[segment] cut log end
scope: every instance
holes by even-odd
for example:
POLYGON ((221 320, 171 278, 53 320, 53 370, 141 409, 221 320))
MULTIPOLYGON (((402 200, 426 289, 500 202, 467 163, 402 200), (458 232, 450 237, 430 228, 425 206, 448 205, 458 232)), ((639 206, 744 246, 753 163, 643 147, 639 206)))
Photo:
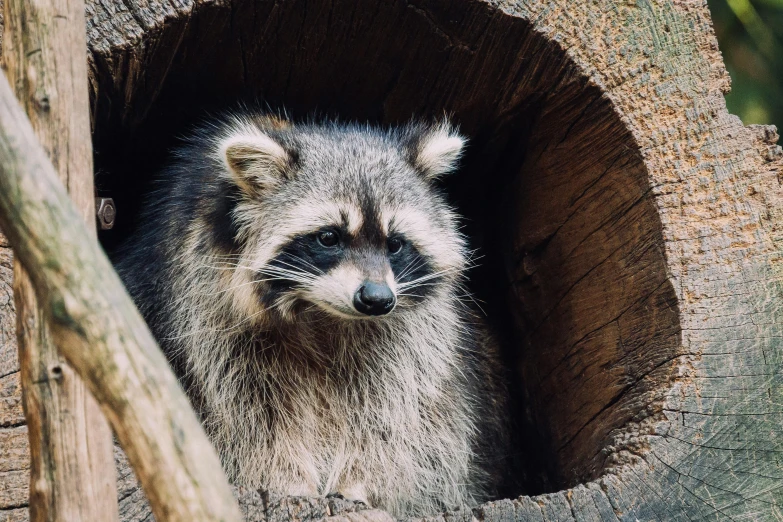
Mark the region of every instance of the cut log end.
MULTIPOLYGON (((779 432, 781 328, 779 236, 774 221, 782 217, 780 181, 783 163, 775 132, 767 128, 746 129, 726 112, 721 93, 727 84, 705 5, 622 5, 564 2, 529 5, 476 1, 352 2, 235 2, 168 5, 158 2, 88 3, 92 98, 98 194, 115 197, 119 211, 116 227, 100 237, 109 250, 131 230, 148 182, 178 137, 210 110, 229 108, 239 100, 287 108, 294 118, 318 114, 388 124, 449 113, 470 141, 461 172, 446 181, 445 189, 466 219, 465 231, 484 255, 471 285, 503 339, 509 367, 514 374, 515 417, 520 418, 516 480, 506 493, 541 495, 499 501, 445 518, 491 520, 547 520, 684 519, 694 512, 706 518, 778 510, 783 475, 774 458, 783 448, 766 434, 779 432), (729 484, 725 476, 742 476, 729 484)), ((329 511, 325 499, 271 501, 259 492, 239 493, 248 520, 364 516, 329 511)), ((142 520, 140 492, 121 486, 127 520, 142 520)))
POLYGON ((175 139, 212 109, 258 100, 288 110, 294 118, 317 114, 387 124, 405 122, 413 116, 432 118, 448 112, 471 141, 460 172, 444 185, 466 220, 466 232, 484 256, 472 277, 472 286, 504 340, 508 365, 515 370, 516 417, 525 419, 518 442, 517 484, 509 485, 508 494, 558 489, 599 477, 627 446, 641 452, 644 421, 661 412, 664 386, 669 380, 679 344, 676 296, 667 275, 661 227, 638 145, 602 91, 590 83, 558 46, 535 32, 530 24, 479 2, 465 2, 455 7, 380 3, 374 17, 363 16, 352 2, 337 2, 316 15, 297 2, 280 5, 236 2, 231 9, 208 3, 193 12, 184 26, 175 15, 155 34, 160 40, 153 51, 141 43, 107 55, 94 45, 95 70, 94 113, 100 187, 116 199, 121 212, 116 229, 102 237, 108 249, 132 226, 147 179, 138 173, 154 173, 175 139), (116 70, 119 51, 128 67, 116 70), (128 76, 127 70, 145 71, 141 76, 128 76))

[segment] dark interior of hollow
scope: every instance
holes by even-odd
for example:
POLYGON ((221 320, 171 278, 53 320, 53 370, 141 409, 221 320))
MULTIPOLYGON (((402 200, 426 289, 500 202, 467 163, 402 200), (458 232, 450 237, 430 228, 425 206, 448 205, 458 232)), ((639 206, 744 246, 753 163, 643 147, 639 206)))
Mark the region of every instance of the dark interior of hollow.
POLYGON ((145 190, 179 137, 211 111, 237 107, 237 101, 287 109, 294 119, 314 114, 386 124, 449 114, 471 141, 461 170, 443 186, 465 219, 465 231, 483 256, 471 275, 471 288, 501 336, 512 383, 513 415, 517 421, 514 472, 504 496, 554 491, 601 475, 612 463, 627 427, 655 414, 679 336, 674 292, 666 277, 660 227, 638 150, 607 98, 582 76, 558 46, 533 31, 527 23, 478 2, 417 1, 377 3, 369 13, 351 0, 328 2, 255 2, 248 0, 225 6, 200 6, 187 23, 171 21, 149 43, 96 59, 94 108, 97 191, 116 200, 119 212, 116 228, 100 236, 109 251, 132 230, 145 190), (117 65, 134 52, 143 57, 141 71, 117 73, 117 65))

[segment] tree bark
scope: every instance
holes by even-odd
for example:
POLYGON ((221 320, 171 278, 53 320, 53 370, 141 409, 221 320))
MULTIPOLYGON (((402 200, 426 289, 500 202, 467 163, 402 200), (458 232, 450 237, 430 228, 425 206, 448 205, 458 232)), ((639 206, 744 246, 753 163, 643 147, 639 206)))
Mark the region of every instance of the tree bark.
MULTIPOLYGON (((483 220, 486 257, 500 259, 483 281, 507 292, 490 313, 507 314, 523 383, 520 413, 530 424, 525 466, 533 495, 495 502, 462 512, 436 516, 433 520, 776 520, 783 504, 783 472, 778 458, 783 450, 783 342, 781 238, 783 161, 774 128, 744 125, 726 111, 723 95, 730 86, 704 2, 605 2, 460 0, 367 1, 164 1, 87 2, 94 133, 102 179, 124 215, 133 215, 141 195, 140 180, 177 133, 223 100, 252 99, 283 103, 300 115, 326 110, 343 118, 396 123, 417 115, 452 114, 472 140, 461 179, 461 211, 473 218, 466 227, 483 220)), ((330 500, 283 498, 238 489, 246 520, 314 520, 327 516, 359 516, 355 506, 329 505, 330 500)), ((130 477, 121 487, 123 520, 143 520, 150 515, 130 477)))
POLYGON ((0 81, 0 225, 7 234, 17 256, 27 269, 56 345, 69 363, 87 383, 113 427, 151 501, 153 511, 159 520, 183 521, 239 521, 239 512, 217 458, 187 401, 152 337, 92 234, 88 232, 34 135, 29 122, 15 100, 4 75, 0 81))
MULTIPOLYGON (((30 444, 30 518, 35 521, 118 520, 118 510, 114 496, 116 485, 111 432, 97 404, 79 378, 58 353, 45 322, 43 312, 37 305, 33 287, 22 266, 17 261, 14 265, 14 289, 24 408, 30 444)), ((5 1, 3 61, 7 74, 58 174, 94 235, 94 202, 92 147, 89 123, 89 106, 86 61, 84 6, 81 1, 28 2, 21 0, 5 1)))

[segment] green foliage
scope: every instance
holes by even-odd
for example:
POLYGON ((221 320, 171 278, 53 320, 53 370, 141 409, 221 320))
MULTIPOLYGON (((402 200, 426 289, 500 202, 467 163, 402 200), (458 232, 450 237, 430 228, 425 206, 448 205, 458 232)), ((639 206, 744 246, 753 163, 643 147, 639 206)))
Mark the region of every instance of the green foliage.
POLYGON ((718 41, 728 70, 732 79, 732 92, 725 97, 730 112, 739 115, 745 124, 755 123, 774 124, 783 129, 783 0, 709 0, 718 41))

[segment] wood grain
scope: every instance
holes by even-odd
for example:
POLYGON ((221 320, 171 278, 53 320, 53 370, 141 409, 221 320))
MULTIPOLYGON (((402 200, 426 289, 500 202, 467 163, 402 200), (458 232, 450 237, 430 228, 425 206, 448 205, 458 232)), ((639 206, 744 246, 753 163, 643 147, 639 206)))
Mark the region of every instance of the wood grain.
MULTIPOLYGON (((3 74, 0 78, 0 182, 0 223, 19 261, 26 266, 38 299, 59 351, 86 382, 128 453, 158 519, 176 521, 238 521, 241 517, 217 458, 195 416, 152 337, 99 246, 65 191, 3 74)), ((59 372, 67 379, 66 369, 59 372)))
MULTIPOLYGON (((506 488, 508 495, 556 490, 598 478, 622 451, 637 451, 646 445, 645 428, 634 427, 639 436, 628 436, 627 425, 663 419, 663 399, 681 347, 676 293, 668 276, 662 229, 644 160, 627 126, 599 87, 590 83, 556 43, 541 37, 523 18, 508 15, 483 2, 381 2, 370 16, 348 0, 321 4, 296 0, 283 4, 237 1, 230 5, 206 3, 189 12, 186 26, 177 12, 147 5, 131 11, 147 36, 107 54, 94 47, 96 88, 94 113, 101 185, 114 196, 125 216, 111 236, 118 239, 129 228, 148 184, 144 173, 154 173, 173 144, 172 137, 184 134, 204 109, 244 99, 283 103, 296 117, 319 111, 345 118, 394 124, 418 115, 451 114, 471 141, 461 171, 444 186, 465 216, 465 229, 479 253, 481 267, 472 273, 473 288, 505 339, 509 366, 518 370, 516 416, 520 421, 515 481, 506 488), (145 73, 143 86, 131 72, 113 68, 122 63, 145 73), (296 28, 296 34, 275 28, 296 28), (124 95, 130 102, 116 105, 124 95)), ((106 27, 96 11, 93 23, 106 27)))
MULTIPOLYGON (((115 484, 111 432, 97 404, 81 381, 59 354, 36 301, 35 293, 23 267, 14 263, 14 296, 17 314, 17 333, 21 367, 20 376, 8 375, 5 388, 14 390, 21 379, 24 409, 30 441, 30 517, 32 521, 118 520, 117 504, 114 500, 115 484)), ((5 2, 3 62, 6 73, 29 117, 38 138, 86 223, 94 230, 94 200, 92 150, 90 133, 87 76, 83 2, 78 0, 34 2, 23 0, 9 0, 5 2)), ((4 407, 15 408, 14 399, 5 399, 4 407)), ((19 411, 5 411, 10 417, 19 411)))

